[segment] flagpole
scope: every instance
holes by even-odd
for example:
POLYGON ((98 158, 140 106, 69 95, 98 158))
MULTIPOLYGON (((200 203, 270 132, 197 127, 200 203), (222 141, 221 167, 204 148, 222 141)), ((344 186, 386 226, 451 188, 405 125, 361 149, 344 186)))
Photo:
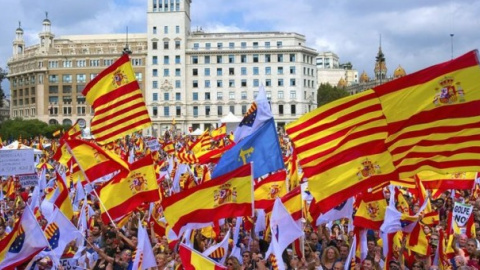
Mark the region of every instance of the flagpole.
MULTIPOLYGON (((106 207, 103 203, 98 194, 95 188, 92 189, 100 204, 103 208, 109 219, 116 229, 118 229, 117 225, 112 218, 106 207)), ((85 177, 89 184, 93 184, 89 179, 84 170, 80 164, 77 160, 74 154, 73 154, 69 145, 68 142, 65 142, 67 149, 69 152, 74 158, 85 177)))

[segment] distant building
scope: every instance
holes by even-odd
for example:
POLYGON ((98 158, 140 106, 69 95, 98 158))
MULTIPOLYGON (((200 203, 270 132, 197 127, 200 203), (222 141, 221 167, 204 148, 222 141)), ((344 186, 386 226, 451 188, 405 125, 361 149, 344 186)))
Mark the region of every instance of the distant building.
POLYGON ((339 61, 339 57, 335 53, 331 52, 324 52, 319 54, 316 58, 317 76, 318 82, 317 89, 321 84, 325 84, 327 83, 333 86, 341 87, 343 88, 358 83, 358 71, 354 69, 350 63, 340 64, 339 61))
POLYGON ((387 66, 385 57, 380 46, 376 58, 374 70, 375 77, 371 79, 365 71, 361 73, 358 84, 353 84, 346 87, 346 90, 351 94, 355 94, 372 88, 400 77, 406 76, 406 72, 400 65, 396 68, 391 76, 387 76, 387 66))
MULTIPOLYGON (((8 60, 9 73, 7 77, 10 83, 11 99, 10 113, 12 118, 19 117, 26 119, 38 119, 50 124, 73 124, 78 120, 82 127, 89 126, 93 113, 91 107, 87 104, 82 92, 86 84, 104 69, 113 63, 122 53, 126 44, 126 36, 122 34, 94 35, 67 36, 57 37, 51 32, 51 21, 47 17, 43 22, 43 30, 39 33, 40 43, 32 46, 25 46, 23 29, 18 26, 13 44, 13 56, 8 60)), ((129 48, 132 52, 131 59, 138 80, 142 89, 144 89, 145 66, 147 49, 146 34, 129 34, 128 39, 129 48)))
POLYGON ((0 122, 2 122, 9 119, 10 117, 10 100, 9 100, 5 98, 4 97, 2 106, 0 108, 0 122))

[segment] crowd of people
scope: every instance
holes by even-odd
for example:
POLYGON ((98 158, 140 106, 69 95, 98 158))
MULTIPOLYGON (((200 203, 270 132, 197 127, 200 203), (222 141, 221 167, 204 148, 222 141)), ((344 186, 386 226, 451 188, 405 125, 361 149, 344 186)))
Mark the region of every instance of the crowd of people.
MULTIPOLYGON (((421 254, 408 248, 406 233, 396 235, 400 245, 393 249, 391 254, 386 254, 380 230, 376 229, 355 227, 351 224, 355 216, 342 218, 318 225, 308 212, 308 201, 306 201, 304 215, 300 222, 305 235, 296 243, 292 243, 283 253, 282 258, 266 257, 272 235, 268 230, 261 232, 255 231, 255 218, 242 217, 243 219, 230 218, 213 228, 193 230, 189 239, 172 242, 167 238, 161 208, 154 207, 154 214, 148 204, 138 208, 120 223, 103 223, 100 212, 101 203, 92 191, 85 199, 94 211, 88 222, 88 230, 81 241, 72 241, 65 249, 61 259, 62 265, 56 268, 71 269, 131 269, 138 243, 139 220, 147 229, 156 262, 156 269, 182 269, 182 262, 179 252, 179 243, 183 241, 190 243, 193 249, 201 253, 221 242, 229 234, 228 250, 219 250, 208 257, 229 269, 277 269, 278 264, 283 264, 286 269, 308 269, 339 270, 344 269, 379 270, 383 268, 394 270, 426 270, 443 269, 480 270, 480 199, 473 190, 447 190, 436 198, 430 198, 433 210, 438 213, 438 221, 432 224, 421 224, 426 241, 425 246, 426 254, 421 254), (451 233, 450 239, 443 234, 449 230, 449 215, 453 210, 455 201, 473 205, 474 234, 468 234, 463 230, 451 233), (239 237, 235 243, 232 233, 238 222, 241 222, 239 237), (446 254, 448 263, 442 263, 437 248, 446 254), (365 234, 367 238, 359 238, 360 230, 365 234), (357 248, 352 253, 352 245, 355 241, 357 248), (241 252, 232 253, 233 249, 241 252)), ((0 226, 0 247, 4 247, 2 241, 12 230, 27 206, 32 203, 33 186, 22 186, 18 180, 18 176, 3 176, 2 181, 2 192, 0 226)), ((147 138, 137 135, 104 147, 115 152, 125 159, 131 158, 135 159, 148 154, 154 154, 158 172, 165 171, 163 167, 168 166, 167 158, 173 155, 161 147, 157 153, 153 153, 141 142, 147 138)), ((47 163, 51 166, 47 173, 47 180, 55 178, 55 169, 60 166, 54 158, 55 145, 60 143, 54 138, 50 143, 54 148, 43 149, 45 154, 41 164, 47 163)), ((49 269, 54 268, 52 258, 37 256, 31 260, 25 262, 16 269, 49 269)), ((170 134, 159 139, 160 146, 172 140, 177 151, 196 138, 190 136, 170 134)), ((420 209, 417 200, 409 193, 407 188, 401 188, 407 201, 410 213, 417 214, 420 209)), ((170 196, 173 179, 168 174, 160 180, 159 185, 164 196, 170 196)), ((290 155, 291 146, 286 135, 279 131, 280 140, 285 159, 290 155)), ((36 214, 40 227, 45 228, 47 221, 41 214, 36 214)), ((79 223, 79 209, 76 209, 72 222, 76 227, 79 223)), ((70 190, 72 202, 76 194, 73 181, 70 190)), ((232 142, 226 136, 220 145, 227 145, 232 142)), ((390 195, 385 187, 384 193, 387 203, 390 195)), ((207 171, 213 168, 215 164, 208 164, 207 171)), ((40 164, 38 171, 44 170, 45 166, 40 164)), ((215 142, 211 147, 218 147, 219 143, 215 142)), ((23 142, 29 146, 34 142, 23 142)))

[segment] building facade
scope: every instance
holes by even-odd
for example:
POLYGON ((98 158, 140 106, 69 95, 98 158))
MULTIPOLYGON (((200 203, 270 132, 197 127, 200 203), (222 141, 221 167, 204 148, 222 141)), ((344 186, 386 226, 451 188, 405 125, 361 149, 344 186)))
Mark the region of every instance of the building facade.
POLYGON ((317 75, 318 83, 317 88, 322 84, 329 84, 333 86, 343 87, 347 87, 358 83, 358 71, 352 68, 352 65, 349 63, 344 64, 340 64, 338 55, 332 52, 321 52, 316 58, 317 75))
POLYGON ((256 95, 260 86, 264 85, 277 125, 281 126, 296 119, 301 115, 316 108, 316 89, 317 84, 315 60, 317 52, 305 45, 305 36, 295 33, 272 32, 208 33, 201 30, 191 31, 190 12, 191 0, 149 0, 147 16, 147 29, 148 49, 146 88, 146 102, 154 124, 153 132, 160 133, 169 128, 173 118, 182 130, 201 128, 202 129, 218 125, 219 119, 231 112, 239 117, 245 114, 256 95))
MULTIPOLYGON (((126 44, 126 36, 118 34, 104 35, 88 35, 55 37, 51 30, 51 22, 47 18, 43 22, 43 28, 39 35, 40 43, 26 48, 23 36, 23 30, 20 26, 16 31, 16 35, 13 45, 13 57, 8 61, 9 73, 7 77, 10 83, 11 97, 10 111, 12 119, 18 117, 25 119, 38 119, 50 124, 65 124, 70 125, 78 121, 82 127, 89 126, 93 113, 91 107, 87 104, 82 92, 86 84, 105 68, 113 63, 122 53, 126 44)), ((146 34, 132 34, 128 36, 129 48, 132 52, 131 60, 141 88, 143 89, 147 48, 146 34)))

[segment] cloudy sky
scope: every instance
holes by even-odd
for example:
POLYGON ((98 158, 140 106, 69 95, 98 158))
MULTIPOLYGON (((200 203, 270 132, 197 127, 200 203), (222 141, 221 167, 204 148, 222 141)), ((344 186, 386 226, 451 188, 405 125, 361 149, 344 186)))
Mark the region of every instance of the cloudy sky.
MULTIPOLYGON (((399 64, 409 73, 451 59, 453 42, 453 57, 459 56, 471 50, 480 48, 480 0, 405 0, 401 1, 385 0, 192 0, 192 28, 202 27, 205 32, 246 31, 273 31, 296 32, 306 36, 308 45, 320 52, 333 50, 340 58, 340 62, 351 62, 360 73, 364 70, 372 77, 375 57, 378 50, 380 34, 382 38, 382 47, 390 74, 399 64)), ((27 46, 38 43, 38 36, 46 10, 52 23, 52 30, 56 36, 77 34, 124 33, 126 25, 132 33, 146 33, 146 0, 0 0, 0 17, 3 21, 0 25, 0 67, 6 68, 6 63, 12 53, 12 43, 19 20, 24 30, 27 46)), ((2 86, 8 89, 8 83, 4 82, 2 86)))

